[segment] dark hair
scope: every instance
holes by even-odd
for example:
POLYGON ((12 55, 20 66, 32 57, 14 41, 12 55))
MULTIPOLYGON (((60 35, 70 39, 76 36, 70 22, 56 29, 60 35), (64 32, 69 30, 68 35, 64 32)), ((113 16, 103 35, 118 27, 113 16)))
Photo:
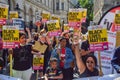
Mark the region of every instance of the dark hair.
POLYGON ((60 42, 65 39, 66 41, 66 38, 64 37, 62 37, 58 40, 60 40, 60 42))
POLYGON ((97 66, 97 59, 94 55, 90 54, 86 55, 85 59, 85 63, 89 57, 92 57, 95 63, 95 66, 97 66))
POLYGON ((24 35, 26 38, 26 34, 24 33, 22 33, 20 32, 19 34, 19 38, 24 35))

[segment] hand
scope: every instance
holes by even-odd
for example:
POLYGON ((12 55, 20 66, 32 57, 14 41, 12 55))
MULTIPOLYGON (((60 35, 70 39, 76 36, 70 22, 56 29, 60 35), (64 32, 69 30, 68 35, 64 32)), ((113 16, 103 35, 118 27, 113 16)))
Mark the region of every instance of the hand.
POLYGON ((29 28, 26 28, 26 31, 29 32, 30 32, 29 28))

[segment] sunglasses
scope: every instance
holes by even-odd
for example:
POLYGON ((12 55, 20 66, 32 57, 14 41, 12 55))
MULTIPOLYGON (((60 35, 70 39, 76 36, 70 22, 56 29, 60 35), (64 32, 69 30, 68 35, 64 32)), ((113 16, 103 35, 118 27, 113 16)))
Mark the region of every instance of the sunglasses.
POLYGON ((91 61, 86 61, 86 63, 90 63, 93 64, 95 62, 91 61))

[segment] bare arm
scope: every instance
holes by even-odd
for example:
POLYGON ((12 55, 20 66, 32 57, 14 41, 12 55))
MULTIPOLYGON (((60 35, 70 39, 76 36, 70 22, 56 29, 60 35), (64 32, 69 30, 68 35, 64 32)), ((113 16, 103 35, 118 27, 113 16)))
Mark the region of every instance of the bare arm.
POLYGON ((27 33, 28 31, 28 36, 27 43, 31 41, 32 39, 31 34, 29 28, 26 28, 27 33))
POLYGON ((79 46, 77 45, 75 45, 75 54, 77 66, 79 70, 80 74, 82 74, 85 70, 86 69, 85 65, 82 60, 80 51, 79 50, 79 46))

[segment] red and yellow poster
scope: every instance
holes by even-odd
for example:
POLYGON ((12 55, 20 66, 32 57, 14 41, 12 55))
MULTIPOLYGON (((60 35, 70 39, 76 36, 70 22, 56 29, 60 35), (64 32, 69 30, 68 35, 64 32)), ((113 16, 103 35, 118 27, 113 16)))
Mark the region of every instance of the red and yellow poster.
POLYGON ((44 55, 39 56, 35 55, 34 54, 33 63, 33 69, 35 70, 39 70, 43 69, 44 63, 44 55))
POLYGON ((15 47, 19 45, 17 44, 15 44, 19 42, 19 26, 8 26, 10 25, 6 26, 7 25, 3 26, 2 31, 3 47, 4 48, 15 48, 15 47))
POLYGON ((81 22, 85 22, 86 21, 87 9, 79 8, 77 9, 70 9, 68 13, 68 18, 69 26, 72 27, 80 27, 81 23, 81 22))
POLYGON ((70 27, 69 26, 68 24, 64 24, 64 32, 69 32, 70 27))
POLYGON ((42 21, 43 23, 48 21, 49 19, 50 21, 50 13, 45 11, 43 11, 42 14, 42 21))
POLYGON ((60 23, 60 17, 56 15, 51 15, 51 20, 58 20, 60 23))
POLYGON ((94 30, 89 30, 88 33, 88 37, 90 38, 88 38, 90 45, 90 50, 93 51, 98 51, 107 50, 108 48, 108 43, 107 30, 105 29, 96 29, 94 30))
POLYGON ((49 33, 49 36, 58 36, 60 31, 60 27, 59 22, 58 20, 49 20, 51 21, 47 21, 47 25, 49 33))

